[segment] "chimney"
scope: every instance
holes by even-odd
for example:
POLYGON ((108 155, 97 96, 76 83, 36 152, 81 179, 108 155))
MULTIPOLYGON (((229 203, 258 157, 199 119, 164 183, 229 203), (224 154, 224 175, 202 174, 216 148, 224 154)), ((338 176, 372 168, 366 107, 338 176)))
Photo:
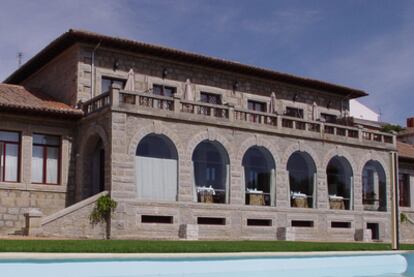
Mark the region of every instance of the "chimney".
POLYGON ((407 128, 414 128, 414 117, 410 117, 412 118, 407 118, 407 128))

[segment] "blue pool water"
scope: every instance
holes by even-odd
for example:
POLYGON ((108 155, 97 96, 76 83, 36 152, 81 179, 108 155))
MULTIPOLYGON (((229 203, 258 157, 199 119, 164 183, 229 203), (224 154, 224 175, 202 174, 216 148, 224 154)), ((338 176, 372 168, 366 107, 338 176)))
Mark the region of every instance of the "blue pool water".
POLYGON ((400 276, 414 276, 414 254, 405 255, 397 254, 382 254, 378 255, 362 255, 342 256, 270 257, 217 258, 202 258, 190 259, 186 258, 164 259, 130 259, 126 260, 114 259, 88 260, 0 260, 0 277, 25 277, 29 276, 56 277, 153 277, 185 277, 189 276, 198 277, 248 277, 287 276, 291 277, 334 276, 338 277, 367 276, 385 276, 389 277, 400 276))

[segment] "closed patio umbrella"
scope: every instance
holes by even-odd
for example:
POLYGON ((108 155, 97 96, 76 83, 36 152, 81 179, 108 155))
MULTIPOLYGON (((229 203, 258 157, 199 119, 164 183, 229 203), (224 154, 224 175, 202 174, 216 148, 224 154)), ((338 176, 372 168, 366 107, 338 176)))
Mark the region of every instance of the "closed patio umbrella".
POLYGON ((316 103, 316 102, 313 103, 312 112, 312 118, 315 122, 317 120, 318 116, 318 107, 316 103))
POLYGON ((190 101, 194 101, 194 97, 193 93, 190 79, 187 79, 185 85, 184 96, 184 100, 190 101))
POLYGON ((135 91, 135 87, 134 72, 132 68, 131 68, 128 73, 128 77, 125 85, 124 90, 129 91, 135 91))
POLYGON ((271 94, 270 105, 270 112, 273 113, 277 113, 277 107, 276 109, 277 103, 276 105, 277 98, 276 100, 276 95, 273 91, 271 94))

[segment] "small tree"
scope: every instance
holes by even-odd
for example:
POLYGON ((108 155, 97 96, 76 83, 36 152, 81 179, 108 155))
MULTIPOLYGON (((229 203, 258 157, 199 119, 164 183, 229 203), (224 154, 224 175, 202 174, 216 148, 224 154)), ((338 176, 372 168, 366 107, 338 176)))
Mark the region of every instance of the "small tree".
POLYGON ((382 132, 391 133, 393 131, 397 132, 397 133, 403 130, 404 128, 399 125, 387 124, 383 126, 382 126, 381 130, 382 132))
POLYGON ((90 221, 92 225, 96 225, 100 223, 105 223, 106 225, 106 239, 110 239, 110 221, 112 213, 113 213, 117 206, 117 202, 112 199, 109 195, 104 195, 100 197, 99 197, 96 203, 94 208, 91 213, 89 217, 90 221))

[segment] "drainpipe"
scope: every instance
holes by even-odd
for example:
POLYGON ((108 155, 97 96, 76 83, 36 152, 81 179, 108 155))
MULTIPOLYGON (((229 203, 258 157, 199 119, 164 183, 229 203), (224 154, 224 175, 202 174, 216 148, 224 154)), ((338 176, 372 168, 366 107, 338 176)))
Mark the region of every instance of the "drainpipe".
POLYGON ((394 151, 391 154, 391 197, 392 201, 391 214, 391 232, 392 246, 392 250, 400 250, 399 235, 399 203, 398 194, 399 196, 398 189, 398 175, 399 177, 398 168, 398 153, 394 151))
POLYGON ((95 58, 95 54, 96 50, 100 47, 102 40, 100 40, 98 44, 95 47, 92 52, 91 63, 91 93, 90 98, 93 98, 95 93, 95 58))

